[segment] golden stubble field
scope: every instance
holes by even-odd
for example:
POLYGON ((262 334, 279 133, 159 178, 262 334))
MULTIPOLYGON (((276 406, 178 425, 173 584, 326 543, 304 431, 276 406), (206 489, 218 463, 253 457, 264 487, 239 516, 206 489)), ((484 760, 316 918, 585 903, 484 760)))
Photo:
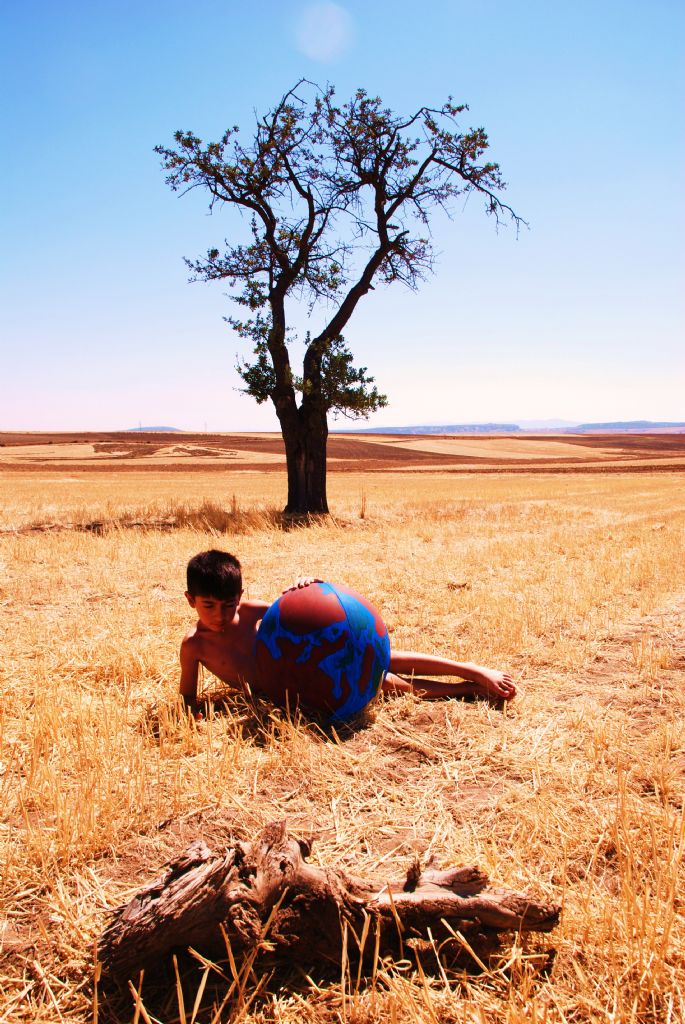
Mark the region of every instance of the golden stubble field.
POLYGON ((279 971, 253 1000, 260 962, 235 985, 212 973, 199 1006, 200 966, 187 977, 183 1001, 173 984, 165 998, 146 990, 119 1010, 99 1000, 99 1019, 376 1024, 380 1022, 676 1024, 685 1020, 685 939, 682 874, 685 759, 685 490, 682 472, 485 475, 349 473, 330 476, 331 520, 286 530, 277 512, 283 501, 281 474, 153 471, 74 474, 42 468, 0 474, 0 599, 3 633, 0 717, 0 1021, 88 1021, 94 1015, 93 950, 111 910, 158 874, 163 863, 200 835, 211 845, 252 838, 268 822, 285 818, 294 834, 314 834, 313 860, 361 874, 398 876, 414 857, 482 866, 495 882, 563 904, 561 925, 549 935, 505 939, 497 955, 482 964, 447 947, 443 962, 381 964, 367 982, 279 971), (176 702, 178 645, 191 620, 183 596, 185 562, 210 545, 234 551, 243 561, 248 596, 269 599, 303 572, 346 583, 366 594, 383 612, 395 646, 440 652, 514 671, 520 694, 504 711, 480 702, 423 703, 408 697, 378 703, 358 729, 336 739, 275 713, 255 715, 240 697, 229 701, 228 712, 198 723, 184 719, 176 702))

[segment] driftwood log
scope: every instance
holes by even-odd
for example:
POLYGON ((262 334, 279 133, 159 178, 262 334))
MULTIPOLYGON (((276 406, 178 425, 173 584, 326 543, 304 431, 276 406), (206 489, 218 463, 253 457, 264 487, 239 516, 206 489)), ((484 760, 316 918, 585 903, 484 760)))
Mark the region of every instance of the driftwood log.
POLYGON ((238 842, 222 854, 213 854, 203 840, 194 841, 181 856, 169 863, 165 874, 139 892, 128 904, 117 909, 99 941, 98 954, 103 976, 120 981, 137 978, 141 970, 162 963, 172 951, 192 948, 205 955, 226 959, 228 942, 233 956, 252 949, 260 943, 301 963, 341 963, 346 935, 350 949, 345 953, 365 957, 401 951, 407 939, 431 937, 437 941, 475 924, 483 931, 550 931, 559 921, 560 908, 551 904, 533 901, 524 895, 488 886, 488 878, 477 866, 438 870, 432 861, 423 871, 414 863, 402 881, 367 880, 351 876, 337 869, 319 867, 305 862, 311 850, 310 842, 290 838, 284 822, 268 825, 255 842, 238 842))

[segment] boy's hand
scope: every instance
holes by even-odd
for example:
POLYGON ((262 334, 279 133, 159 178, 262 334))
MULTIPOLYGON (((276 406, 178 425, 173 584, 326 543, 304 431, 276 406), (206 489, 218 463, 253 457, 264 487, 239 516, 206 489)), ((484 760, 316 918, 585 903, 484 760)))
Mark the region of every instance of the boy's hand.
POLYGON ((298 577, 294 583, 283 591, 283 594, 287 593, 291 591, 304 588, 314 583, 320 583, 325 581, 318 578, 310 577, 298 577))
POLYGON ((206 702, 193 698, 183 696, 184 707, 186 712, 190 714, 197 722, 205 719, 207 709, 206 702))

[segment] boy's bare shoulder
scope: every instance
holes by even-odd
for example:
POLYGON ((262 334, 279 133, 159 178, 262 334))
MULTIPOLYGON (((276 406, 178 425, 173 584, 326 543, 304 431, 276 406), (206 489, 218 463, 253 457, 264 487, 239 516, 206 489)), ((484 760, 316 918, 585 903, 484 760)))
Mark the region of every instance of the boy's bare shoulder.
POLYGON ((197 624, 186 633, 181 642, 181 654, 192 654, 194 650, 199 650, 202 644, 201 637, 198 632, 197 624))
POLYGON ((240 602, 240 616, 252 619, 256 621, 261 619, 270 606, 267 602, 252 600, 246 600, 240 602))

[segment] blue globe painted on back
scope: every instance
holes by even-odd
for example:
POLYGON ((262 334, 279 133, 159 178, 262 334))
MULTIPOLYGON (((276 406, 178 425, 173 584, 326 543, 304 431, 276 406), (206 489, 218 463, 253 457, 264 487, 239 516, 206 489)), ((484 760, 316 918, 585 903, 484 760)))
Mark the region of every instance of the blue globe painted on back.
POLYGON ((376 610, 360 595, 345 587, 328 583, 316 583, 284 593, 266 612, 259 627, 256 642, 258 676, 256 688, 277 704, 325 714, 331 721, 347 719, 357 713, 375 697, 389 667, 390 646, 387 628, 376 610))

